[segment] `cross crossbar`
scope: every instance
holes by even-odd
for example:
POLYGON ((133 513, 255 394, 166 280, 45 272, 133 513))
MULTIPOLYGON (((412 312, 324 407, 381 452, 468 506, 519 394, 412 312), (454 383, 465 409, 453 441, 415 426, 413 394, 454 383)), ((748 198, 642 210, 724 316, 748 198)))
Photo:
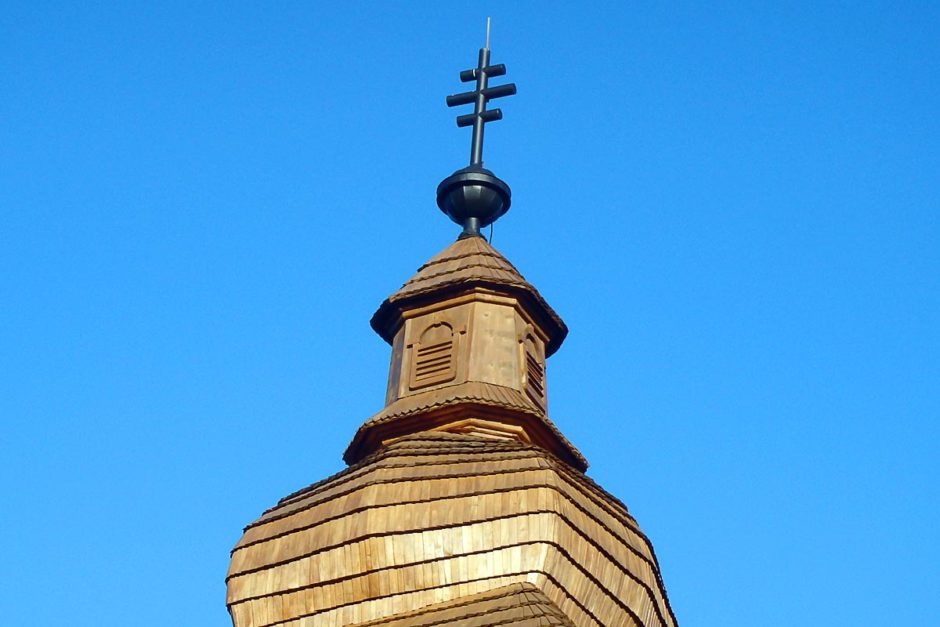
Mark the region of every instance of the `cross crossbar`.
POLYGON ((487 110, 487 104, 490 100, 517 94, 517 89, 514 83, 491 87, 487 86, 489 78, 505 75, 506 69, 504 64, 490 65, 489 32, 488 28, 485 47, 479 50, 478 63, 476 68, 461 71, 459 76, 462 83, 476 81, 476 86, 474 90, 447 96, 446 105, 451 107, 474 103, 474 113, 457 116, 456 121, 458 127, 472 126, 470 165, 482 165, 482 158, 484 127, 486 123, 502 119, 502 113, 500 109, 487 110))

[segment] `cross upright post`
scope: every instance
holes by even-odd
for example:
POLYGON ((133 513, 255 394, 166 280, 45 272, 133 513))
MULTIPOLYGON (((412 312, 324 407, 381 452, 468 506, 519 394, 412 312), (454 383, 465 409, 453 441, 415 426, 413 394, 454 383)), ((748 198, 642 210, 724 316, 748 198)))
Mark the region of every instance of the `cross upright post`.
POLYGON ((479 50, 476 83, 476 96, 474 110, 474 118, 472 135, 470 165, 482 165, 483 138, 485 125, 483 115, 486 111, 487 100, 484 93, 487 88, 488 83, 487 66, 489 65, 490 51, 488 46, 479 50))
POLYGON ((489 30, 489 19, 488 17, 485 46, 479 50, 478 67, 460 72, 460 81, 465 82, 476 81, 476 90, 448 96, 445 103, 450 107, 474 103, 474 113, 458 116, 456 120, 458 127, 472 126, 470 166, 482 166, 484 129, 486 123, 502 119, 502 113, 500 109, 487 110, 487 102, 493 99, 516 94, 516 87, 514 83, 492 87, 488 85, 489 78, 505 75, 506 69, 504 64, 490 65, 489 30))

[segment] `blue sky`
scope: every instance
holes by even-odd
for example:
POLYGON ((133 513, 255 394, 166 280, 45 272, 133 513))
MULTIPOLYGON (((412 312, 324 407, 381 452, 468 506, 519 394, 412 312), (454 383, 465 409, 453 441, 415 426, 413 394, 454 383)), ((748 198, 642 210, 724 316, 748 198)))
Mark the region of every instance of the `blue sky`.
POLYGON ((674 609, 682 626, 939 624, 940 389, 940 11, 934 2, 605 4, 590 8, 559 3, 46 3, 7 3, 0 19, 0 420, 0 552, 7 582, 0 590, 7 625, 228 625, 223 582, 229 552, 244 526, 283 495, 343 468, 340 455, 358 425, 382 406, 389 349, 367 326, 376 306, 459 232, 434 206, 436 183, 466 162, 470 136, 442 100, 462 88, 456 73, 474 64, 487 14, 493 18, 493 61, 505 63, 520 93, 501 102, 505 120, 488 126, 485 163, 513 187, 513 209, 495 225, 494 244, 536 285, 572 330, 547 370, 551 417, 591 461, 590 475, 626 502, 656 546, 674 609))

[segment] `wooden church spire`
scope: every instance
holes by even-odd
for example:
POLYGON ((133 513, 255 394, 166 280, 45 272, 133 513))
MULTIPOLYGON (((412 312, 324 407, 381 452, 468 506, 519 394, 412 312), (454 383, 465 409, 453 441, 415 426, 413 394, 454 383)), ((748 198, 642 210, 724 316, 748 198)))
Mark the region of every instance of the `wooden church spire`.
POLYGON ((415 275, 381 304, 370 323, 393 348, 384 409, 361 424, 344 455, 349 468, 287 496, 248 525, 232 553, 227 579, 227 604, 235 627, 400 627, 461 626, 672 627, 676 625, 652 546, 624 505, 584 475, 588 462, 548 419, 547 358, 560 347, 568 328, 533 286, 478 232, 509 209, 509 187, 482 166, 483 127, 500 115, 485 107, 488 99, 509 93, 489 86, 488 79, 506 71, 489 63, 489 35, 476 68, 461 73, 461 80, 476 81, 476 90, 452 97, 447 104, 474 103, 474 113, 458 118, 458 125, 474 126, 470 165, 445 179, 438 188, 438 206, 463 228, 460 238, 422 266, 415 275))

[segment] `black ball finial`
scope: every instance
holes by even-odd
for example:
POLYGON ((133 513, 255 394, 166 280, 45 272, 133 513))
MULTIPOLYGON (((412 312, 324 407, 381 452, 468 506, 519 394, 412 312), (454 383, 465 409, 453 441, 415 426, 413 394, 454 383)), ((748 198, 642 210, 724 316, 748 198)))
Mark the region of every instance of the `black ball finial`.
POLYGON ((492 223, 508 211, 511 203, 511 191, 508 185, 488 170, 478 165, 471 165, 456 172, 441 182, 437 189, 437 203, 441 210, 454 222, 464 227, 461 238, 480 236, 480 229, 492 223))

